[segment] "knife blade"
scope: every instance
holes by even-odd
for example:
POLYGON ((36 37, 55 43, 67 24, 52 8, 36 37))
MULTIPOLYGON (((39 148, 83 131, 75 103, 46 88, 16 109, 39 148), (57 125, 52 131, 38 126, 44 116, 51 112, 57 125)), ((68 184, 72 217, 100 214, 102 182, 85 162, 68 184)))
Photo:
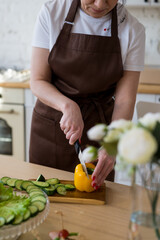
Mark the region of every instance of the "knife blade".
POLYGON ((75 148, 75 150, 78 155, 79 160, 82 166, 83 170, 85 173, 88 179, 89 179, 89 178, 86 166, 84 160, 82 158, 82 153, 79 141, 78 139, 74 144, 75 148))

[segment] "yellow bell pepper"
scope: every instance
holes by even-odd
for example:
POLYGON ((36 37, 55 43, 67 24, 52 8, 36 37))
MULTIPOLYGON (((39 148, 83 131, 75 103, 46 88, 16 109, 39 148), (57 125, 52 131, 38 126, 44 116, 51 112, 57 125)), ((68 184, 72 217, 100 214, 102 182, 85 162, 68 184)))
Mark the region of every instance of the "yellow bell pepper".
MULTIPOLYGON (((92 192, 96 190, 92 187, 91 182, 92 182, 91 175, 89 175, 89 180, 87 177, 84 171, 83 170, 82 165, 80 164, 78 164, 75 169, 74 178, 74 184, 77 190, 78 189, 79 191, 92 192)), ((95 165, 91 163, 86 163, 86 167, 89 168, 95 169, 95 165)))

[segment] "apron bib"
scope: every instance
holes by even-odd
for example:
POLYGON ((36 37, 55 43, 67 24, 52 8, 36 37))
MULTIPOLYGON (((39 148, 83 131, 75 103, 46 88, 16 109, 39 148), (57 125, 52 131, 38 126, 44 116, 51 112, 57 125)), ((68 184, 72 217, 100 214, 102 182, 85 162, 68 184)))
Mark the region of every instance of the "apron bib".
MULTIPOLYGON (((122 76, 123 72, 120 43, 118 38, 117 15, 117 8, 115 7, 112 11, 111 37, 83 34, 71 33, 72 25, 78 8, 81 0, 73 0, 64 24, 55 44, 53 47, 48 60, 52 70, 52 83, 61 93, 77 102, 81 110, 84 123, 84 129, 82 139, 82 149, 86 147, 86 145, 95 145, 95 143, 88 140, 86 132, 97 123, 104 123, 109 124, 111 120, 114 104, 113 98, 117 83, 122 76)), ((74 172, 75 166, 80 163, 75 152, 74 146, 69 145, 69 143, 61 129, 59 123, 62 116, 62 113, 46 105, 39 100, 37 100, 34 110, 32 120, 30 147, 30 162, 56 168, 74 172)), ((114 180, 114 172, 113 170, 107 178, 109 180, 114 180)))

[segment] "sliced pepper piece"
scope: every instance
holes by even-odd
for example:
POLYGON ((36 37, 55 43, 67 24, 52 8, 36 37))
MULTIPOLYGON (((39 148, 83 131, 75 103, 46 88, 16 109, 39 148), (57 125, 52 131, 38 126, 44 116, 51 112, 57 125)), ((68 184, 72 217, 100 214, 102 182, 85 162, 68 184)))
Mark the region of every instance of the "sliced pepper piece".
MULTIPOLYGON (((92 181, 90 173, 89 176, 89 180, 87 177, 84 171, 83 170, 82 165, 80 164, 78 164, 75 169, 74 178, 74 184, 77 190, 81 191, 84 192, 82 191, 88 192, 92 192, 96 190, 92 187, 91 183, 92 181)), ((86 163, 86 167, 90 169, 95 169, 95 165, 91 163, 86 163)))

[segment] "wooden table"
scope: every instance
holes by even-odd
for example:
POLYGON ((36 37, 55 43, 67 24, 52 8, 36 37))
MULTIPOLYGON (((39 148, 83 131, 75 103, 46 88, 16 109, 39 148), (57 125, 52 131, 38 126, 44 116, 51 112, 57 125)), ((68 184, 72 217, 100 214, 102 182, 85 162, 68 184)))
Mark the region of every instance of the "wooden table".
MULTIPOLYGON (((50 203, 50 211, 48 216, 46 220, 38 227, 32 232, 21 235, 17 240, 50 240, 48 233, 55 230, 57 231, 62 229, 60 215, 55 213, 58 209, 63 212, 64 226, 69 232, 79 232, 84 236, 84 240, 123 240, 127 239, 128 226, 129 222, 130 215, 131 195, 130 187, 110 182, 106 182, 106 197, 107 201, 106 205, 90 205, 59 203, 50 203)), ((0 178, 4 176, 15 177, 17 178, 28 179, 37 177, 39 174, 43 174, 47 178, 56 178, 68 180, 73 180, 73 174, 68 172, 63 171, 34 164, 18 161, 0 160, 0 178)))

